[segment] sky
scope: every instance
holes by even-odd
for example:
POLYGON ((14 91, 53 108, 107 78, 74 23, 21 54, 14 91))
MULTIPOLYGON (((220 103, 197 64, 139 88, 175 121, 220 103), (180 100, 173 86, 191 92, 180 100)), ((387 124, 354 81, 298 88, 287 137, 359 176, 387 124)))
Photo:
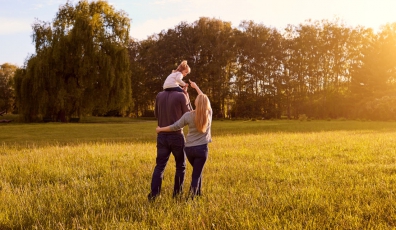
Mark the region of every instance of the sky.
MULTIPOLYGON (((378 31, 383 24, 396 22, 396 14, 394 10, 396 6, 396 0, 108 0, 109 4, 113 5, 117 11, 122 10, 126 12, 131 20, 130 37, 140 40, 146 40, 148 36, 159 33, 164 30, 173 28, 182 22, 192 23, 202 17, 214 18, 229 22, 236 28, 244 20, 250 20, 268 27, 274 27, 282 31, 288 24, 297 25, 309 19, 314 20, 333 20, 338 17, 345 25, 354 27, 358 25, 371 28, 378 31)), ((0 65, 7 62, 21 67, 27 58, 36 52, 31 38, 32 32, 31 25, 37 20, 51 22, 55 17, 59 7, 65 4, 67 0, 0 0, 0 65)), ((77 5, 78 0, 68 0, 77 5)))

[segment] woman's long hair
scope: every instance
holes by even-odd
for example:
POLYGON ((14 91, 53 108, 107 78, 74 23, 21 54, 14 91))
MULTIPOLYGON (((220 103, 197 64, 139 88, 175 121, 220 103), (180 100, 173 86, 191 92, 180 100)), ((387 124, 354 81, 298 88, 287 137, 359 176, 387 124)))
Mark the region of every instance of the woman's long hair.
POLYGON ((199 94, 195 100, 195 107, 196 105, 195 111, 195 115, 194 122, 196 127, 198 131, 203 133, 207 130, 209 123, 209 112, 211 108, 210 102, 206 94, 199 94))

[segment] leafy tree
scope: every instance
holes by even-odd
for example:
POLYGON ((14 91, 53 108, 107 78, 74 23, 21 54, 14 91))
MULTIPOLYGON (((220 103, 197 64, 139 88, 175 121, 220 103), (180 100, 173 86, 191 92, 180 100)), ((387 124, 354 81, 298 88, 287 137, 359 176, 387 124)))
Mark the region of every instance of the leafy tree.
POLYGON ((288 100, 294 109, 293 116, 296 117, 300 114, 306 114, 311 117, 316 117, 320 118, 345 116, 348 112, 348 94, 350 91, 351 74, 353 70, 353 66, 357 64, 361 48, 357 34, 352 28, 347 28, 338 19, 334 21, 309 21, 296 27, 289 26, 286 31, 287 43, 287 56, 285 63, 287 70, 288 81, 293 87, 287 91, 289 92, 288 100))
POLYGON ((143 93, 142 93, 146 87, 144 87, 144 67, 139 61, 141 57, 144 57, 144 54, 142 53, 141 44, 140 42, 133 40, 135 39, 130 39, 129 46, 128 48, 130 60, 131 76, 131 85, 132 93, 133 107, 131 113, 136 117, 140 116, 139 115, 139 108, 141 104, 145 97, 143 93))
MULTIPOLYGON (((162 31, 158 34, 154 34, 147 39, 139 42, 132 39, 129 47, 132 76, 131 74, 133 92, 132 97, 134 104, 134 116, 143 116, 152 114, 155 98, 157 93, 162 90, 163 83, 167 76, 180 64, 182 60, 187 60, 192 70, 192 74, 196 74, 196 71, 193 58, 194 54, 195 45, 193 44, 194 34, 192 33, 193 27, 183 21, 172 29, 162 31)), ((186 82, 189 78, 188 76, 185 80, 186 82)))
MULTIPOLYGON (((233 43, 232 34, 234 30, 229 22, 223 22, 217 19, 201 18, 192 24, 182 22, 174 28, 151 36, 146 40, 139 42, 131 41, 130 46, 132 73, 132 87, 136 87, 133 97, 135 105, 135 116, 144 114, 148 110, 152 109, 154 100, 157 93, 162 90, 163 82, 173 69, 176 69, 182 60, 187 60, 189 65, 192 69, 192 73, 183 80, 187 81, 190 79, 197 81, 204 92, 210 96, 212 105, 217 116, 224 116, 226 107, 225 102, 227 99, 230 91, 229 86, 230 71, 234 56, 232 53, 233 43), (138 88, 137 84, 143 86, 138 88)), ((190 90, 190 97, 192 101, 196 97, 194 90, 190 90)))
POLYGON ((311 96, 316 92, 324 88, 322 72, 319 67, 320 59, 323 54, 320 49, 321 46, 320 41, 320 37, 319 22, 312 22, 308 20, 305 24, 301 24, 297 26, 290 28, 289 37, 292 37, 291 43, 289 47, 287 63, 288 69, 288 81, 290 85, 289 94, 290 102, 292 109, 291 113, 293 118, 297 118, 301 114, 307 114, 309 117, 313 115, 307 112, 311 96))
POLYGON ((354 65, 352 77, 351 90, 351 95, 354 99, 355 104, 354 108, 355 116, 362 118, 377 120, 387 120, 394 119, 394 112, 396 109, 393 102, 396 96, 395 92, 396 86, 396 23, 384 25, 378 34, 374 34, 371 29, 362 30, 360 38, 362 39, 362 46, 358 64, 354 65))
POLYGON ((230 80, 234 77, 236 58, 236 42, 234 34, 236 30, 231 27, 231 23, 222 21, 217 19, 212 19, 203 17, 193 23, 194 32, 194 36, 191 43, 194 44, 194 54, 193 52, 194 67, 196 71, 195 77, 206 94, 211 98, 211 102, 215 117, 225 117, 228 106, 227 104, 230 99, 230 80))
POLYGON ((123 111, 130 106, 131 90, 128 49, 130 20, 124 11, 117 11, 105 1, 95 1, 89 2, 85 0, 79 2, 74 6, 68 1, 65 5, 60 7, 52 24, 40 21, 36 21, 33 26, 33 41, 35 42, 36 52, 27 62, 25 71, 20 73, 17 79, 19 106, 27 121, 31 121, 41 117, 51 117, 58 120, 64 121, 73 116, 79 116, 89 114, 104 114, 111 110, 123 111), (35 98, 36 103, 30 103, 29 97, 35 98))
POLYGON ((3 63, 5 64, 0 65, 0 111, 6 110, 6 113, 11 112, 13 111, 14 97, 14 89, 12 85, 13 83, 13 79, 16 69, 17 71, 17 66, 7 63, 3 63))
POLYGON ((361 60, 363 64, 357 69, 355 77, 356 81, 361 85, 365 87, 370 94, 369 97, 380 97, 394 90, 396 85, 396 34, 396 23, 385 25, 377 35, 368 37, 367 44, 362 51, 363 55, 361 60))
POLYGON ((259 117, 274 118, 280 116, 279 104, 281 98, 277 88, 281 83, 283 55, 281 51, 281 44, 283 39, 277 30, 266 27, 261 24, 256 24, 252 21, 243 21, 240 25, 241 32, 237 34, 237 61, 238 71, 236 75, 236 100, 235 112, 237 116, 245 111, 247 105, 245 100, 250 100, 254 105, 249 110, 249 117, 259 117))
MULTIPOLYGON (((135 117, 141 116, 145 116, 149 111, 153 111, 154 106, 155 96, 162 88, 162 79, 160 74, 158 77, 158 72, 157 68, 161 65, 157 65, 154 63, 160 63, 159 59, 154 54, 155 46, 157 45, 157 41, 152 37, 148 39, 140 42, 131 39, 129 46, 130 59, 131 71, 132 93, 133 106, 133 113, 135 117)), ((165 72, 170 73, 172 68, 170 68, 165 72)))
MULTIPOLYGON (((374 34, 372 30, 359 26, 355 28, 345 26, 339 19, 316 21, 309 20, 296 26, 289 25, 282 35, 278 30, 250 21, 242 21, 238 29, 232 28, 230 23, 215 19, 202 18, 190 24, 183 22, 173 28, 151 36, 142 42, 130 41, 130 62, 133 67, 131 77, 133 85, 134 114, 139 116, 152 109, 156 93, 161 92, 163 82, 170 72, 183 60, 187 60, 192 69, 192 73, 185 80, 191 79, 198 82, 211 99, 215 117, 225 117, 232 113, 232 117, 254 117, 277 118, 284 114, 289 118, 298 118, 300 114, 305 114, 309 117, 324 118, 351 117, 362 111, 354 108, 380 108, 384 111, 392 111, 393 107, 384 107, 385 102, 393 101, 393 93, 396 85, 395 70, 395 25, 391 24, 386 25, 379 34, 374 34)), ((195 92, 190 90, 191 99, 194 100, 195 92)), ((385 119, 385 115, 376 117, 376 119, 385 119)))

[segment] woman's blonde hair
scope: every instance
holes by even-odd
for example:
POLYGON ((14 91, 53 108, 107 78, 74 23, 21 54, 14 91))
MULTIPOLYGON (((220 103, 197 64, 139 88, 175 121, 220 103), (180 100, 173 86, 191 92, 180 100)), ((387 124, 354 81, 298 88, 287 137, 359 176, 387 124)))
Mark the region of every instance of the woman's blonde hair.
POLYGON ((177 71, 181 72, 187 69, 188 69, 188 74, 191 70, 190 67, 188 65, 186 60, 183 60, 176 70, 177 71))
POLYGON ((195 106, 196 104, 194 122, 196 127, 198 131, 203 133, 207 130, 209 123, 209 112, 211 108, 211 105, 207 95, 203 94, 199 94, 195 100, 195 106))

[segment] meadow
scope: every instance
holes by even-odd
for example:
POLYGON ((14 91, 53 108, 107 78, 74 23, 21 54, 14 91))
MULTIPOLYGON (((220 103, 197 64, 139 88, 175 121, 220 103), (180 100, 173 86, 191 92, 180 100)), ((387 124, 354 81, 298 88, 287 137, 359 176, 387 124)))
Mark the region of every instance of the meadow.
MULTIPOLYGON (((155 120, 109 119, 95 121, 89 120, 79 123, 46 123, 28 124, 14 123, 0 124, 0 229, 396 229, 396 122, 350 121, 291 121, 287 120, 267 121, 213 121, 213 141, 209 146, 209 159, 205 167, 203 177, 203 196, 196 200, 173 199, 171 195, 173 187, 174 165, 173 157, 169 162, 165 174, 161 197, 152 203, 147 201, 152 172, 155 165, 156 147, 155 120)), ((185 187, 186 194, 191 180, 191 166, 187 164, 185 187)))

